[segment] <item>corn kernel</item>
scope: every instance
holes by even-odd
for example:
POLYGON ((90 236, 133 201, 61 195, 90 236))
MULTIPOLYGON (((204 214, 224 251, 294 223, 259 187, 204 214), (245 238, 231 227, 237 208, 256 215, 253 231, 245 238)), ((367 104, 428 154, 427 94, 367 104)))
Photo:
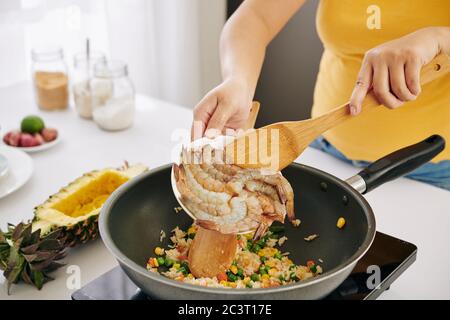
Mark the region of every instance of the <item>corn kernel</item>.
POLYGON ((249 240, 253 239, 254 233, 255 232, 250 232, 252 233, 248 233, 244 234, 245 238, 248 240, 249 240))
POLYGON ((164 249, 160 248, 161 247, 156 247, 154 250, 155 254, 161 256, 164 254, 164 249))
POLYGON ((277 272, 277 269, 275 268, 271 268, 268 272, 268 273, 270 276, 274 276, 277 272))
POLYGON ((194 278, 193 274, 189 273, 187 277, 190 279, 193 279, 194 278))
POLYGON ((221 280, 220 283, 222 285, 227 286, 227 281, 223 280, 221 280))
POLYGON ((237 274, 238 271, 237 266, 233 265, 230 267, 230 271, 234 274, 237 274))
POLYGON ((154 267, 159 267, 159 264, 156 258, 152 258, 152 263, 154 267))
POLYGON ((267 280, 271 277, 267 274, 265 274, 261 276, 261 279, 266 280, 267 280))
POLYGON ((270 259, 266 261, 265 264, 267 266, 273 268, 275 265, 275 261, 272 259, 270 259))
POLYGON ((250 277, 244 277, 243 282, 246 283, 247 283, 251 280, 250 277))
POLYGON ((232 282, 228 282, 228 286, 232 288, 236 288, 237 284, 238 283, 232 282))
POLYGON ((195 233, 196 233, 196 228, 193 226, 192 226, 187 230, 187 234, 189 235, 195 233))
POLYGON ((175 263, 173 266, 174 268, 178 269, 182 266, 178 263, 175 263))
POLYGON ((344 226, 346 222, 344 218, 342 217, 340 217, 337 222, 337 227, 340 229, 342 229, 344 226))
POLYGON ((265 254, 266 253, 262 250, 259 250, 258 252, 258 256, 263 257, 265 254))

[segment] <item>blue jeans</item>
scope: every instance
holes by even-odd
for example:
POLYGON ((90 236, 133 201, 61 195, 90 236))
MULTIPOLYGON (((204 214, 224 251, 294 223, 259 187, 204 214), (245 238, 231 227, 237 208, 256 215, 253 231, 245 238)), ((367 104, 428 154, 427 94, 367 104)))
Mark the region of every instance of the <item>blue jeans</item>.
MULTIPOLYGON (((450 160, 446 160, 436 163, 428 163, 407 174, 406 177, 415 180, 430 184, 450 191, 450 160)), ((323 137, 319 137, 309 146, 327 153, 339 159, 358 167, 364 167, 370 163, 365 161, 351 160, 349 159, 325 139, 323 137)))

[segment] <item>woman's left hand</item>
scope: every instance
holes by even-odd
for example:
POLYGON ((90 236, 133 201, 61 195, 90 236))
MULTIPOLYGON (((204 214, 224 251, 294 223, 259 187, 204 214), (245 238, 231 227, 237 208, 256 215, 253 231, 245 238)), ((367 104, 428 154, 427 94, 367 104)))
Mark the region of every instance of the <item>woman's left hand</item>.
POLYGON ((361 110, 361 104, 370 89, 372 89, 375 96, 379 103, 391 109, 396 108, 408 101, 415 100, 421 91, 420 82, 420 73, 422 66, 428 63, 437 55, 441 52, 448 52, 450 27, 429 27, 417 31, 395 40, 390 41, 372 49, 365 54, 355 87, 350 100, 350 114, 357 115, 361 110))

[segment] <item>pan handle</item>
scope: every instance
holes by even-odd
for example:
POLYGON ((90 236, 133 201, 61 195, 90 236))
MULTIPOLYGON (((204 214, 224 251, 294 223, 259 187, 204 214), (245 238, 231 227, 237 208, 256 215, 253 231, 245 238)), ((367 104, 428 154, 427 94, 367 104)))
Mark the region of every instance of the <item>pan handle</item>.
POLYGON ((382 184, 402 176, 410 172, 431 160, 445 148, 445 142, 444 138, 438 135, 433 135, 428 138, 416 144, 405 147, 390 154, 372 163, 364 169, 354 176, 346 180, 353 188, 363 194, 367 193, 382 184))

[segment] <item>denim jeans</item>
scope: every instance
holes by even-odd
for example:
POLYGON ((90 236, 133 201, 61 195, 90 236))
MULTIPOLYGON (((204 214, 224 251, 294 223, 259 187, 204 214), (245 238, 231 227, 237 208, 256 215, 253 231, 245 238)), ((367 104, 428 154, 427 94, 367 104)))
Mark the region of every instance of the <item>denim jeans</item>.
MULTIPOLYGON (((415 180, 430 184, 443 189, 450 191, 450 160, 445 160, 437 163, 427 163, 406 175, 406 177, 415 180)), ((351 160, 349 159, 325 139, 323 137, 319 137, 309 146, 327 153, 341 160, 351 164, 357 167, 364 167, 370 163, 365 161, 351 160)))

